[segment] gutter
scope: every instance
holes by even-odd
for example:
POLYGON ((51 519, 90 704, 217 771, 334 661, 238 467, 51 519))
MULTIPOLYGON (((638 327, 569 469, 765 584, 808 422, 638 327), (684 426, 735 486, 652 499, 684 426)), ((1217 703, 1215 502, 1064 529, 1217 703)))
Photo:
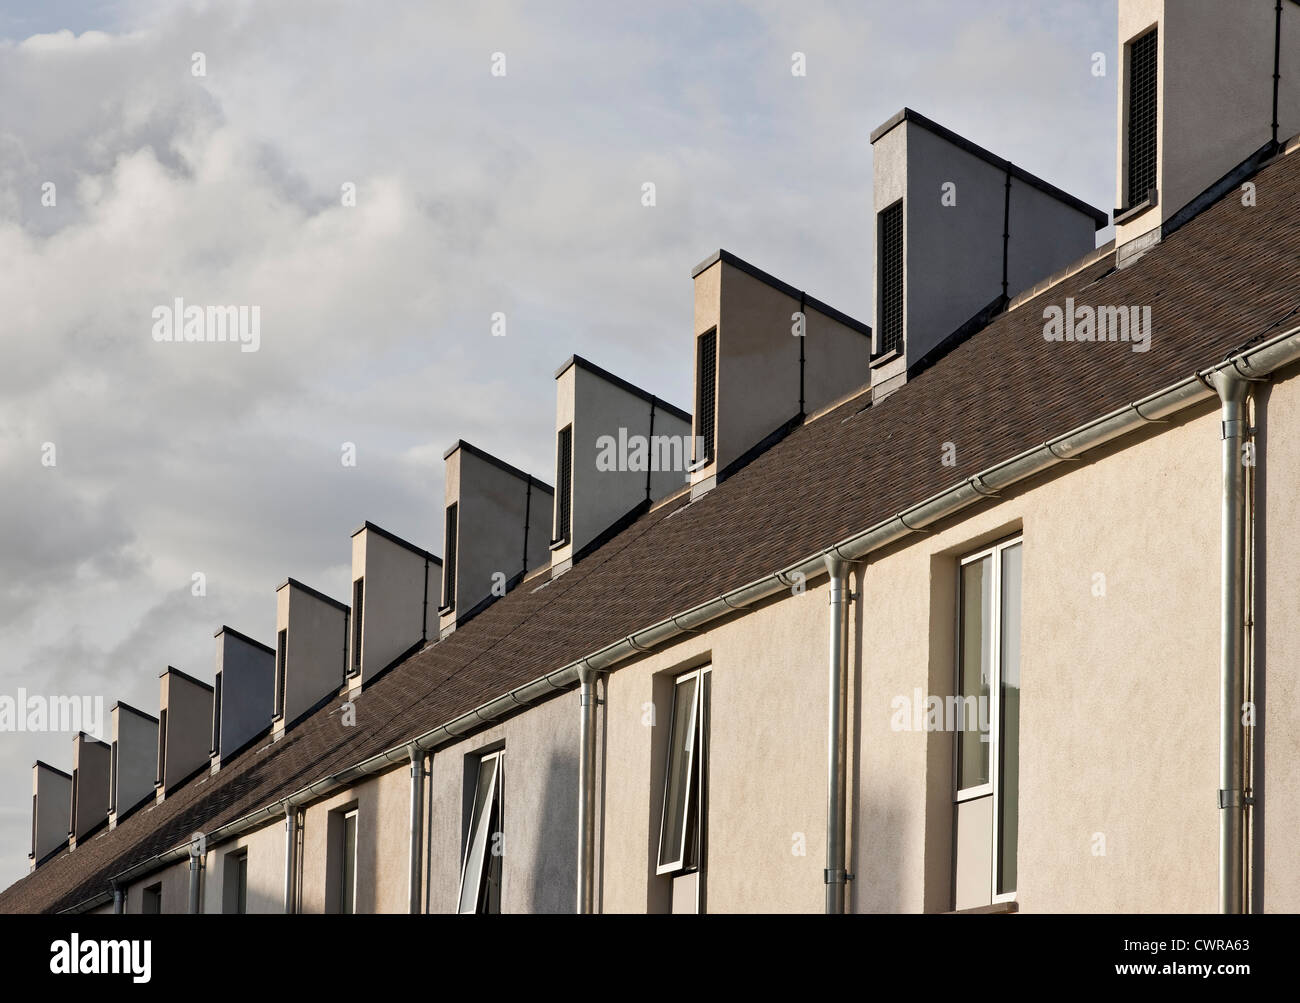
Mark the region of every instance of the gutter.
MULTIPOLYGON (((631 634, 569 664, 515 688, 416 737, 303 788, 289 796, 206 833, 210 846, 246 832, 280 815, 287 806, 304 806, 359 778, 380 773, 409 760, 411 745, 428 753, 579 683, 582 671, 605 671, 682 635, 827 573, 827 556, 855 562, 997 493, 1150 423, 1158 422, 1216 395, 1212 381, 1229 368, 1249 379, 1260 379, 1300 359, 1300 325, 1249 348, 1236 351, 1217 364, 990 467, 874 525, 800 561, 631 634)), ((188 856, 187 844, 143 860, 111 878, 120 886, 188 856)), ((112 899, 106 891, 64 911, 80 912, 112 899)))

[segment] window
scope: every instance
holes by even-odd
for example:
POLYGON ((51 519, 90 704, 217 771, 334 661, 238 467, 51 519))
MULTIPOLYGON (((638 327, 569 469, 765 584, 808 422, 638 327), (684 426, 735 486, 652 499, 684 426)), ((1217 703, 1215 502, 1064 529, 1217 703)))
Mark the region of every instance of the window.
POLYGON ((344 814, 343 823, 340 883, 340 902, 339 913, 344 914, 353 914, 355 910, 357 831, 357 809, 352 809, 344 814))
POLYGON ((879 332, 878 355, 894 350, 902 351, 904 331, 904 228, 903 203, 902 199, 878 214, 878 322, 879 332))
POLYGON ((955 908, 962 909, 1012 899, 1016 888, 1022 541, 1016 538, 970 556, 961 561, 959 585, 955 767, 955 908))
POLYGON ((159 721, 159 744, 158 748, 156 785, 163 785, 165 778, 167 742, 167 730, 168 712, 164 707, 160 712, 159 721))
POLYGON ((700 468, 715 460, 716 426, 717 333, 716 327, 699 337, 697 344, 697 379, 696 442, 703 441, 703 454, 694 456, 694 466, 700 468))
POLYGON ((362 634, 364 610, 364 578, 359 578, 354 582, 353 599, 352 653, 350 674, 355 675, 361 672, 362 648, 362 634))
POLYGON ((356 801, 329 812, 327 817, 326 836, 325 908, 328 913, 350 915, 356 912, 358 840, 358 811, 356 801))
POLYGON ((455 607, 456 566, 457 532, 457 503, 453 503, 446 509, 446 516, 444 546, 446 551, 444 558, 443 606, 446 611, 455 607))
POLYGON ((1128 116, 1126 140, 1127 148, 1127 208, 1140 204, 1157 185, 1158 115, 1158 30, 1154 29, 1128 44, 1128 116))
POLYGON ((556 524, 555 543, 564 543, 570 540, 572 511, 572 424, 559 431, 557 439, 557 468, 555 506, 556 504, 556 524))
POLYGON ((669 730, 669 742, 657 863, 657 874, 677 874, 698 871, 704 859, 707 809, 707 747, 711 669, 705 666, 678 677, 674 682, 673 710, 669 730))
POLYGON ((277 637, 276 673, 273 718, 278 719, 283 717, 285 713, 286 674, 287 652, 287 628, 279 631, 277 637))
POLYGON ((458 913, 496 914, 500 912, 500 899, 503 845, 502 808, 503 761, 504 749, 483 755, 478 761, 474 796, 467 833, 458 908, 458 913))
POLYGON ((210 754, 219 756, 220 748, 221 707, 222 691, 222 673, 218 672, 215 676, 212 735, 210 746, 210 754))
POLYGON ((226 914, 245 914, 247 910, 247 891, 248 857, 247 849, 240 849, 226 854, 224 859, 223 878, 222 912, 226 914))
POLYGON ((162 913, 162 886, 160 882, 144 888, 142 896, 142 913, 148 915, 157 915, 162 913))

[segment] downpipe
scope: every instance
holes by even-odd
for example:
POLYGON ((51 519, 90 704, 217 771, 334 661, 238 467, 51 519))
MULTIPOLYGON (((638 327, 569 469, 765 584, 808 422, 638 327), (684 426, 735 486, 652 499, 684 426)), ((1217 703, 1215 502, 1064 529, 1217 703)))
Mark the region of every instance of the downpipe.
POLYGON ((419 914, 421 910, 421 870, 423 835, 423 801, 425 776, 424 753, 415 742, 410 745, 410 772, 411 780, 410 805, 409 878, 408 882, 409 914, 419 914))
POLYGON ((192 846, 189 858, 188 911, 189 915, 197 915, 200 911, 200 899, 202 864, 202 859, 192 846))
POLYGON ((578 829, 579 833, 577 906, 579 914, 588 915, 595 913, 595 809, 596 715, 599 702, 596 692, 596 671, 584 664, 579 670, 580 732, 578 829))
POLYGON ((298 830, 297 807, 289 802, 285 804, 285 822, 286 844, 284 890, 284 914, 291 914, 296 911, 294 899, 295 879, 297 868, 297 854, 298 830))
POLYGON ((1251 799, 1244 767, 1245 727, 1243 722, 1246 661, 1246 552, 1247 530, 1246 468, 1248 460, 1245 448, 1250 436, 1246 412, 1251 381, 1233 366, 1217 371, 1212 380, 1221 401, 1222 433, 1220 651, 1219 812, 1219 913, 1236 915, 1245 911, 1245 819, 1251 799))
POLYGON ((836 551, 825 554, 825 564, 830 576, 828 741, 828 769, 826 867, 824 873, 826 896, 826 915, 837 915, 845 912, 847 882, 851 877, 846 870, 846 760, 847 626, 850 595, 847 581, 849 565, 836 551))

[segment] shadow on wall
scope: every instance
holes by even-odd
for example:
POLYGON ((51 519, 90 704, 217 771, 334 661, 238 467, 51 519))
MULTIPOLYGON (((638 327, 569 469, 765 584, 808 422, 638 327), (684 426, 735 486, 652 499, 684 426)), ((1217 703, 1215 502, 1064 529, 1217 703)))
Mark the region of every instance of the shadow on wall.
POLYGON ((575 754, 553 754, 548 767, 542 801, 543 807, 534 848, 534 858, 528 872, 533 878, 530 912, 535 913, 575 913, 577 900, 577 835, 578 761, 575 754))

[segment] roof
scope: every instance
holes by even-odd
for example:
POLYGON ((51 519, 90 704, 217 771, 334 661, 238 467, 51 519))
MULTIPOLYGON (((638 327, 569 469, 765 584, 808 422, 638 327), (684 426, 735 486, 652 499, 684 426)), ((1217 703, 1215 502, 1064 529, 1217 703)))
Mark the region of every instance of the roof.
MULTIPOLYGON (((542 588, 518 587, 438 643, 429 645, 355 696, 357 727, 336 727, 337 705, 326 705, 273 744, 256 742, 213 775, 200 775, 116 827, 59 854, 0 894, 0 911, 59 911, 106 892, 111 875, 188 841, 192 832, 214 829, 436 727, 506 692, 647 626, 803 558, 999 462, 1177 381, 1276 327, 1300 302, 1300 215, 1245 210, 1231 194, 1119 272, 1109 256, 1068 276, 954 348, 945 359, 873 406, 867 390, 793 432, 693 503, 686 494, 648 511, 603 547, 542 588), (1127 343, 1056 343, 1043 339, 1043 309, 1068 297, 1080 303, 1152 305, 1154 332, 1149 352, 1135 353, 1127 343), (962 442, 955 469, 933 462, 947 441, 962 442)), ((1274 160, 1255 178, 1262 204, 1300 205, 1300 155, 1274 160)))

